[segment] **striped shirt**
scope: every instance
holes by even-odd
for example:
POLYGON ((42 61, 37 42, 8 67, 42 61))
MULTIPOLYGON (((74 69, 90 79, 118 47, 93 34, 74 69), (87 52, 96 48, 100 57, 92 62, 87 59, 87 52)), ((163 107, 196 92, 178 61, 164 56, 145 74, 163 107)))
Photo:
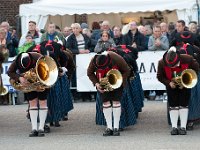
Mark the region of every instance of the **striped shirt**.
POLYGON ((84 38, 82 34, 81 34, 77 36, 76 35, 76 39, 78 44, 78 49, 80 50, 84 50, 85 48, 85 43, 84 38))

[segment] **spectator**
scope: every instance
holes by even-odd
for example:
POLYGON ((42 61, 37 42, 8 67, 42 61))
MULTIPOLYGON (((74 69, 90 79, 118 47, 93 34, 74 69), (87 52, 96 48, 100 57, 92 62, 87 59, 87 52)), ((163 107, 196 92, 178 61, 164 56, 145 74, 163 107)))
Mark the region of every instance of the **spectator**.
POLYGON ((144 51, 145 49, 145 39, 144 35, 139 32, 137 28, 137 25, 135 21, 133 21, 129 23, 129 29, 128 33, 123 36, 122 43, 123 44, 132 46, 134 48, 138 49, 138 51, 144 51))
POLYGON ((109 32, 111 38, 115 37, 114 36, 113 31, 111 30, 109 21, 105 20, 102 22, 102 30, 104 31, 105 30, 109 32))
POLYGON ((81 23, 81 25, 80 25, 82 30, 86 28, 89 29, 89 27, 87 23, 81 23))
POLYGON ((99 36, 101 32, 100 28, 100 24, 97 22, 93 22, 92 25, 92 36, 91 34, 92 45, 96 46, 97 42, 99 38, 99 36))
POLYGON ((173 22, 170 22, 168 26, 168 32, 170 36, 170 40, 171 39, 171 35, 175 29, 175 26, 173 22))
POLYGON ((55 25, 55 29, 57 32, 61 32, 61 30, 59 26, 57 25, 55 25))
POLYGON ((31 34, 27 34, 26 37, 26 41, 23 45, 18 48, 19 53, 26 52, 27 52, 27 50, 31 47, 35 45, 35 43, 33 39, 33 36, 31 34))
POLYGON ((64 36, 60 32, 56 31, 56 25, 53 23, 49 23, 47 29, 47 31, 43 34, 41 38, 41 42, 50 40, 61 44, 62 46, 65 42, 64 36))
POLYGON ((189 31, 195 34, 197 33, 197 24, 193 23, 190 23, 188 27, 189 31))
POLYGON ((101 33, 101 37, 98 41, 96 46, 95 47, 94 52, 98 53, 101 52, 105 51, 110 48, 113 47, 115 47, 116 46, 114 41, 110 36, 109 32, 108 31, 104 31, 101 33))
POLYGON ((162 22, 161 24, 160 22, 161 32, 162 35, 167 37, 169 42, 170 37, 170 34, 168 32, 168 25, 164 22, 162 22))
POLYGON ((9 50, 7 49, 6 36, 6 30, 4 28, 0 28, 0 47, 1 53, 2 53, 5 60, 6 62, 9 56, 9 50))
POLYGON ((72 28, 70 27, 66 27, 68 26, 64 27, 63 31, 63 35, 64 35, 66 42, 67 40, 67 39, 72 33, 72 28))
POLYGON ((91 50, 92 52, 91 46, 91 42, 90 38, 85 35, 81 33, 81 27, 79 23, 76 23, 72 24, 72 29, 73 33, 71 34, 67 40, 66 44, 66 48, 67 48, 72 51, 73 54, 86 54, 90 52, 91 50))
POLYGON ((116 45, 121 45, 122 43, 122 39, 121 28, 118 26, 114 26, 113 28, 114 38, 113 39, 116 45))
POLYGON ((34 21, 29 21, 28 26, 28 32, 21 36, 23 37, 20 38, 19 47, 20 47, 25 43, 27 34, 31 34, 35 43, 35 44, 39 44, 40 42, 41 36, 42 34, 41 33, 37 31, 36 26, 36 22, 34 21))
POLYGON ((140 25, 139 27, 138 25, 138 31, 144 35, 145 37, 145 50, 148 50, 148 43, 150 35, 147 35, 147 28, 144 26, 140 25))
POLYGON ((154 35, 150 36, 148 44, 148 50, 154 51, 159 50, 165 50, 169 49, 169 43, 167 37, 162 35, 161 32, 161 27, 157 25, 158 26, 154 26, 153 30, 153 34, 154 35))
POLYGON ((175 29, 171 34, 169 42, 170 44, 170 48, 171 46, 175 46, 179 45, 178 41, 176 39, 176 34, 184 31, 187 31, 187 27, 185 25, 185 21, 183 20, 178 20, 176 23, 175 29))
POLYGON ((5 29, 6 33, 6 46, 9 51, 9 57, 13 57, 17 55, 17 51, 18 43, 19 42, 17 36, 16 37, 16 33, 15 31, 11 33, 10 31, 9 33, 10 26, 8 22, 2 22, 0 26, 5 29))

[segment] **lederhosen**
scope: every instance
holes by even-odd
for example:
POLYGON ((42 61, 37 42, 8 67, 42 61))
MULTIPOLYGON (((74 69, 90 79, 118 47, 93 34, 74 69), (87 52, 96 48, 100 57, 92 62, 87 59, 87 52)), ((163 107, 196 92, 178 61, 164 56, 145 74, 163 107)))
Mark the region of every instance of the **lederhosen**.
MULTIPOLYGON (((110 102, 115 101, 120 101, 122 95, 123 89, 122 85, 120 88, 115 89, 112 91, 101 93, 100 94, 101 99, 103 102, 112 101, 110 102)), ((97 66, 96 63, 94 63, 96 68, 96 75, 99 81, 100 77, 101 78, 105 77, 108 71, 112 69, 118 69, 117 64, 116 66, 112 60, 111 58, 110 61, 106 67, 97 66)), ((94 60, 95 61, 96 61, 95 57, 94 60)))
MULTIPOLYGON (((186 107, 188 106, 191 93, 191 89, 186 88, 180 89, 178 86, 174 89, 173 90, 170 86, 168 87, 167 88, 168 99, 169 107, 180 107, 178 106, 186 107)), ((177 75, 181 74, 182 71, 188 68, 188 64, 182 64, 178 67, 172 68, 165 66, 165 71, 167 79, 171 80, 174 76, 174 72, 175 70, 177 75)))
MULTIPOLYGON (((27 100, 30 101, 36 98, 38 98, 40 100, 45 100, 47 99, 47 95, 49 90, 47 89, 45 89, 45 90, 41 92, 33 91, 26 93, 25 94, 27 100)), ((36 62, 37 61, 32 58, 32 61, 31 62, 26 69, 23 68, 20 62, 17 62, 16 65, 18 66, 18 70, 19 74, 24 73, 32 68, 35 68, 36 62)), ((20 61, 20 59, 17 60, 20 61)))

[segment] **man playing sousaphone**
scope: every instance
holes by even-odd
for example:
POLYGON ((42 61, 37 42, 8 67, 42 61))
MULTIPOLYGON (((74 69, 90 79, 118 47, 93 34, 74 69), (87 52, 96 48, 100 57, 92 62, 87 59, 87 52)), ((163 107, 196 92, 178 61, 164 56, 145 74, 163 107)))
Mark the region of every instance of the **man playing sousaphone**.
MULTIPOLYGON (((29 133, 29 137, 42 136, 44 136, 44 125, 46 118, 48 109, 47 106, 47 100, 48 88, 44 88, 43 90, 41 89, 34 89, 32 92, 31 90, 26 93, 27 94, 27 98, 29 102, 30 106, 30 111, 29 109, 30 115, 30 117, 32 126, 32 130, 30 134, 29 133), (39 129, 37 125, 38 118, 38 114, 39 116, 39 129), (39 105, 39 109, 38 107, 39 105)), ((24 73, 28 72, 30 69, 34 69, 36 66, 37 61, 41 58, 42 58, 43 55, 33 52, 30 52, 26 53, 20 53, 12 63, 9 68, 7 73, 10 78, 16 82, 18 82, 23 88, 23 86, 26 87, 31 83, 24 77, 24 73)), ((44 75, 46 74, 41 73, 44 75)))
POLYGON ((158 68, 157 75, 158 80, 166 86, 168 97, 170 119, 172 124, 172 128, 171 135, 183 135, 187 134, 186 129, 187 120, 188 114, 188 106, 191 93, 191 89, 190 88, 195 85, 192 85, 196 77, 193 80, 193 73, 189 72, 187 74, 186 70, 187 69, 191 69, 195 71, 194 74, 195 77, 195 72, 198 73, 198 70, 199 66, 196 60, 191 56, 184 54, 179 54, 175 47, 171 47, 163 56, 163 59, 160 60, 158 64, 158 68), (180 128, 179 131, 177 125, 178 123, 178 119, 180 115, 180 128), (182 73, 186 72, 185 74, 182 73), (176 77, 179 76, 178 78, 176 77), (182 84, 179 83, 181 82, 182 84))
MULTIPOLYGON (((118 136, 120 135, 119 128, 119 124, 121 112, 121 106, 120 102, 122 95, 123 87, 125 87, 127 78, 129 75, 130 71, 128 66, 124 59, 120 56, 113 52, 109 51, 101 54, 98 54, 94 56, 89 65, 87 72, 87 74, 89 78, 96 87, 98 92, 100 93, 101 100, 103 101, 103 112, 106 120, 107 126, 107 128, 103 134, 103 136, 109 136, 113 135, 114 136, 118 136), (116 83, 118 79, 123 81, 122 82, 122 84, 117 88, 116 89, 111 87, 109 88, 104 89, 101 84, 102 84, 102 78, 105 78, 112 69, 117 70, 121 73, 122 79, 121 78, 121 77, 118 78, 119 74, 118 73, 111 75, 111 78, 114 78, 112 82, 116 83), (113 115, 114 128, 112 125, 112 113, 113 115)), ((108 77, 108 81, 110 80, 108 77)))

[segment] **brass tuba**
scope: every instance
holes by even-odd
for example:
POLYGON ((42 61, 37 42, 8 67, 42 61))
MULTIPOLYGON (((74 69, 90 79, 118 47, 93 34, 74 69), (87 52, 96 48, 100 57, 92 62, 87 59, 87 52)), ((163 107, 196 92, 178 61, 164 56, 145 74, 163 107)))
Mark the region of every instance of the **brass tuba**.
POLYGON ((100 79, 100 85, 105 91, 110 92, 108 91, 113 91, 115 89, 119 88, 122 84, 123 80, 122 75, 119 70, 115 69, 112 69, 107 72, 106 77, 100 79))
POLYGON ((189 88, 193 88, 197 83, 197 75, 195 71, 191 69, 187 69, 183 71, 180 76, 175 77, 171 80, 174 82, 179 86, 182 87, 189 88))
POLYGON ((25 92, 38 91, 43 91, 47 88, 49 88, 54 85, 57 80, 58 76, 58 68, 56 63, 53 58, 52 58, 48 56, 44 56, 39 59, 38 59, 36 63, 36 67, 31 69, 28 71, 22 74, 22 75, 30 84, 26 86, 22 86, 19 82, 15 82, 15 80, 11 79, 10 80, 11 85, 17 90, 25 92))

